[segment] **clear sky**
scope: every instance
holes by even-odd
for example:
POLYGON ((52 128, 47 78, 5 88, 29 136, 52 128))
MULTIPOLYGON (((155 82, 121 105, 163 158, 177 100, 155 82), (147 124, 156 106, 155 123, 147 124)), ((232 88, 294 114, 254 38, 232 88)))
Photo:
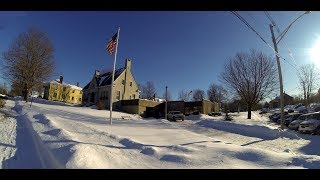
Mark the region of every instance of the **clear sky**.
MULTIPOLYGON (((224 66, 226 60, 241 51, 246 51, 253 48, 264 52, 275 57, 272 50, 263 41, 232 13, 225 11, 157 11, 153 12, 147 11, 136 12, 110 11, 88 11, 78 12, 74 11, 66 12, 59 11, 17 12, 2 12, 0 14, 0 53, 6 51, 14 38, 21 32, 26 31, 28 27, 35 26, 46 32, 50 37, 55 48, 54 52, 56 65, 55 73, 53 78, 58 78, 60 72, 64 77, 64 81, 73 84, 80 81, 80 86, 84 87, 91 79, 96 68, 100 70, 112 67, 114 57, 109 55, 105 50, 105 46, 120 25, 121 26, 116 68, 124 67, 125 58, 132 58, 132 68, 136 81, 143 84, 147 81, 153 81, 157 89, 158 95, 162 96, 166 85, 175 99, 181 89, 188 91, 198 88, 206 91, 211 82, 220 84, 218 77, 224 66)), ((279 53, 290 63, 282 62, 285 92, 290 95, 299 94, 297 72, 289 63, 294 64, 293 57, 297 65, 306 64, 317 61, 320 68, 320 59, 310 55, 310 49, 320 44, 320 12, 311 12, 295 22, 279 44, 279 53), (289 48, 293 55, 289 56, 289 48)), ((269 21, 263 11, 253 12, 240 11, 239 13, 257 30, 268 43, 272 45, 269 21)), ((284 12, 270 11, 270 14, 282 32, 296 17, 304 12, 288 11, 284 12)), ((5 81, 0 78, 1 85, 5 81)))

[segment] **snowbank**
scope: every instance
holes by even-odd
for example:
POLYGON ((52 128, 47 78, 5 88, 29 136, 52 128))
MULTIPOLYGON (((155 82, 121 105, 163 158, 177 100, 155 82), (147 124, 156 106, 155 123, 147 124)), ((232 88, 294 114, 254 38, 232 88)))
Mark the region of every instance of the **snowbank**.
MULTIPOLYGON (((16 117, 10 127, 14 127, 14 121, 17 125, 15 140, 10 145, 17 147, 16 153, 12 151, 14 155, 4 154, 9 160, 9 168, 21 167, 30 168, 94 168, 162 168, 247 168, 320 168, 320 159, 318 154, 313 154, 319 146, 319 138, 298 137, 287 132, 279 133, 276 127, 269 126, 263 118, 255 114, 253 120, 246 121, 241 113, 232 122, 222 121, 223 116, 217 117, 202 115, 191 115, 182 122, 172 122, 162 119, 142 119, 138 116, 120 112, 115 112, 112 127, 109 123, 109 111, 105 110, 100 111, 86 107, 77 107, 48 104, 44 101, 34 102, 32 107, 27 103, 17 100, 7 100, 11 110, 16 113, 16 117), (274 143, 285 149, 274 150, 274 143), (121 119, 122 115, 130 118, 130 120, 121 119), (293 149, 291 147, 299 148, 300 151, 293 149), (16 162, 13 157, 18 158, 16 162), (264 143, 262 147, 260 142, 264 143)), ((1 135, 6 133, 0 129, 1 135)))

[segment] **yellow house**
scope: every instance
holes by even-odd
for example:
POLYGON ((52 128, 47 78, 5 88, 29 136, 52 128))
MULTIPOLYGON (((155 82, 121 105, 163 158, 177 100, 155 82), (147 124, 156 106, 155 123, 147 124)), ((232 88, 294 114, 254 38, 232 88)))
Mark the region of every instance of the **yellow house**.
POLYGON ((52 81, 48 83, 44 83, 44 94, 43 98, 49 100, 53 101, 57 101, 75 104, 82 104, 82 88, 81 88, 78 83, 77 86, 65 83, 64 81, 63 83, 63 78, 61 75, 60 78, 52 81))

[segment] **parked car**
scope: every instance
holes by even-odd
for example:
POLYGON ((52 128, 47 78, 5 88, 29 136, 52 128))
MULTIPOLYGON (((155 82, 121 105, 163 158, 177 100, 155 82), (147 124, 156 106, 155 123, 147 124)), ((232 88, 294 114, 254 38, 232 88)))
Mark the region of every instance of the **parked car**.
POLYGON ((298 107, 305 106, 301 103, 297 104, 294 108, 295 109, 300 108, 298 107))
POLYGON ((288 128, 294 130, 298 130, 300 123, 301 123, 306 120, 307 120, 308 116, 310 116, 310 114, 304 114, 300 116, 299 117, 299 118, 291 122, 288 126, 288 128))
POLYGON ((225 120, 228 121, 232 121, 233 119, 231 115, 227 114, 226 113, 225 120))
POLYGON ((185 115, 179 111, 169 111, 167 115, 167 118, 170 122, 170 120, 175 121, 179 119, 181 119, 183 122, 185 118, 185 115))
POLYGON ((295 111, 292 109, 288 109, 288 113, 293 113, 295 111))
POLYGON ((271 120, 275 117, 280 115, 280 113, 278 112, 276 112, 272 114, 269 116, 270 121, 271 120))
POLYGON ((301 113, 305 114, 308 113, 308 109, 304 106, 302 106, 304 105, 300 106, 297 108, 295 108, 295 111, 301 113))
MULTIPOLYGON (((278 122, 278 121, 281 117, 281 115, 282 114, 278 113, 277 114, 273 116, 271 120, 274 122, 278 122)), ((284 116, 288 115, 288 112, 285 111, 284 114, 284 116)))
POLYGON ((320 106, 316 107, 314 109, 315 112, 319 112, 320 110, 320 106))
POLYGON ((212 112, 211 115, 214 116, 221 116, 223 114, 220 112, 212 112))
POLYGON ((286 118, 284 122, 285 126, 287 126, 293 121, 299 118, 300 115, 301 117, 302 113, 293 113, 295 114, 291 114, 288 118, 286 118))
POLYGON ((301 123, 300 122, 299 128, 299 132, 304 133, 316 134, 320 134, 320 112, 315 112, 317 113, 312 113, 308 118, 307 120, 301 123))
POLYGON ((295 105, 287 105, 283 108, 290 113, 294 112, 295 105))
POLYGON ((268 109, 266 108, 262 108, 260 112, 258 113, 260 114, 264 114, 268 112, 268 109))
POLYGON ((315 112, 319 112, 320 110, 320 103, 314 103, 310 104, 310 109, 311 109, 315 112))
MULTIPOLYGON (((290 114, 288 114, 284 116, 284 121, 291 116, 293 115, 290 114)), ((281 124, 281 120, 280 115, 278 119, 277 118, 277 123, 280 124, 281 124)))

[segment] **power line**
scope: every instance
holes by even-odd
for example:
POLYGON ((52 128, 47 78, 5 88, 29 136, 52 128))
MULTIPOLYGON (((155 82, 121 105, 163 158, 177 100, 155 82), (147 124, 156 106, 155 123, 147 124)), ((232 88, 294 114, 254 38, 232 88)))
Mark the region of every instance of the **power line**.
MULTIPOLYGON (((298 67, 296 62, 293 56, 293 54, 285 42, 284 44, 285 48, 288 49, 289 55, 291 58, 292 62, 293 62, 295 67, 298 67)), ((273 22, 276 27, 280 37, 281 34, 283 33, 280 33, 280 29, 279 28, 275 23, 275 22, 267 11, 267 14, 269 14, 269 16, 272 22, 273 22)), ((288 30, 288 28, 286 28, 285 31, 286 33, 288 30)))
MULTIPOLYGON (((253 20, 251 21, 249 22, 251 23, 253 23, 250 25, 257 25, 255 23, 259 22, 257 23, 260 25, 259 23, 260 21, 255 18, 252 13, 253 12, 249 12, 245 11, 246 12, 242 12, 244 13, 248 16, 245 17, 249 17, 253 20)), ((263 24, 264 30, 265 28, 267 33, 268 32, 270 31, 267 31, 268 27, 269 29, 269 24, 265 25, 266 24, 263 24)), ((249 21, 247 19, 248 23, 249 21)), ((264 32, 259 32, 262 33, 264 32)))
POLYGON ((278 26, 277 26, 275 22, 271 16, 267 11, 264 11, 264 12, 267 17, 271 22, 274 27, 276 27, 277 32, 280 34, 280 30, 278 26))
MULTIPOLYGON (((279 34, 280 34, 280 30, 278 26, 276 24, 274 20, 271 16, 267 11, 264 11, 265 14, 272 24, 276 29, 279 34)), ((287 61, 285 58, 284 60, 298 71, 296 62, 295 61, 293 55, 290 50, 286 44, 284 44, 288 50, 289 51, 289 55, 291 58, 294 64, 293 65, 287 61)))
POLYGON ((234 15, 238 17, 238 19, 239 19, 248 27, 258 35, 263 42, 267 44, 267 45, 273 49, 263 38, 249 23, 244 19, 241 15, 234 11, 231 11, 234 15))
POLYGON ((282 59, 289 63, 289 64, 295 68, 293 65, 288 62, 285 58, 281 57, 279 53, 277 53, 273 47, 265 41, 261 35, 245 20, 240 14, 234 11, 230 11, 236 16, 237 16, 237 18, 241 20, 244 24, 257 34, 263 42, 273 50, 276 55, 277 56, 282 59))

